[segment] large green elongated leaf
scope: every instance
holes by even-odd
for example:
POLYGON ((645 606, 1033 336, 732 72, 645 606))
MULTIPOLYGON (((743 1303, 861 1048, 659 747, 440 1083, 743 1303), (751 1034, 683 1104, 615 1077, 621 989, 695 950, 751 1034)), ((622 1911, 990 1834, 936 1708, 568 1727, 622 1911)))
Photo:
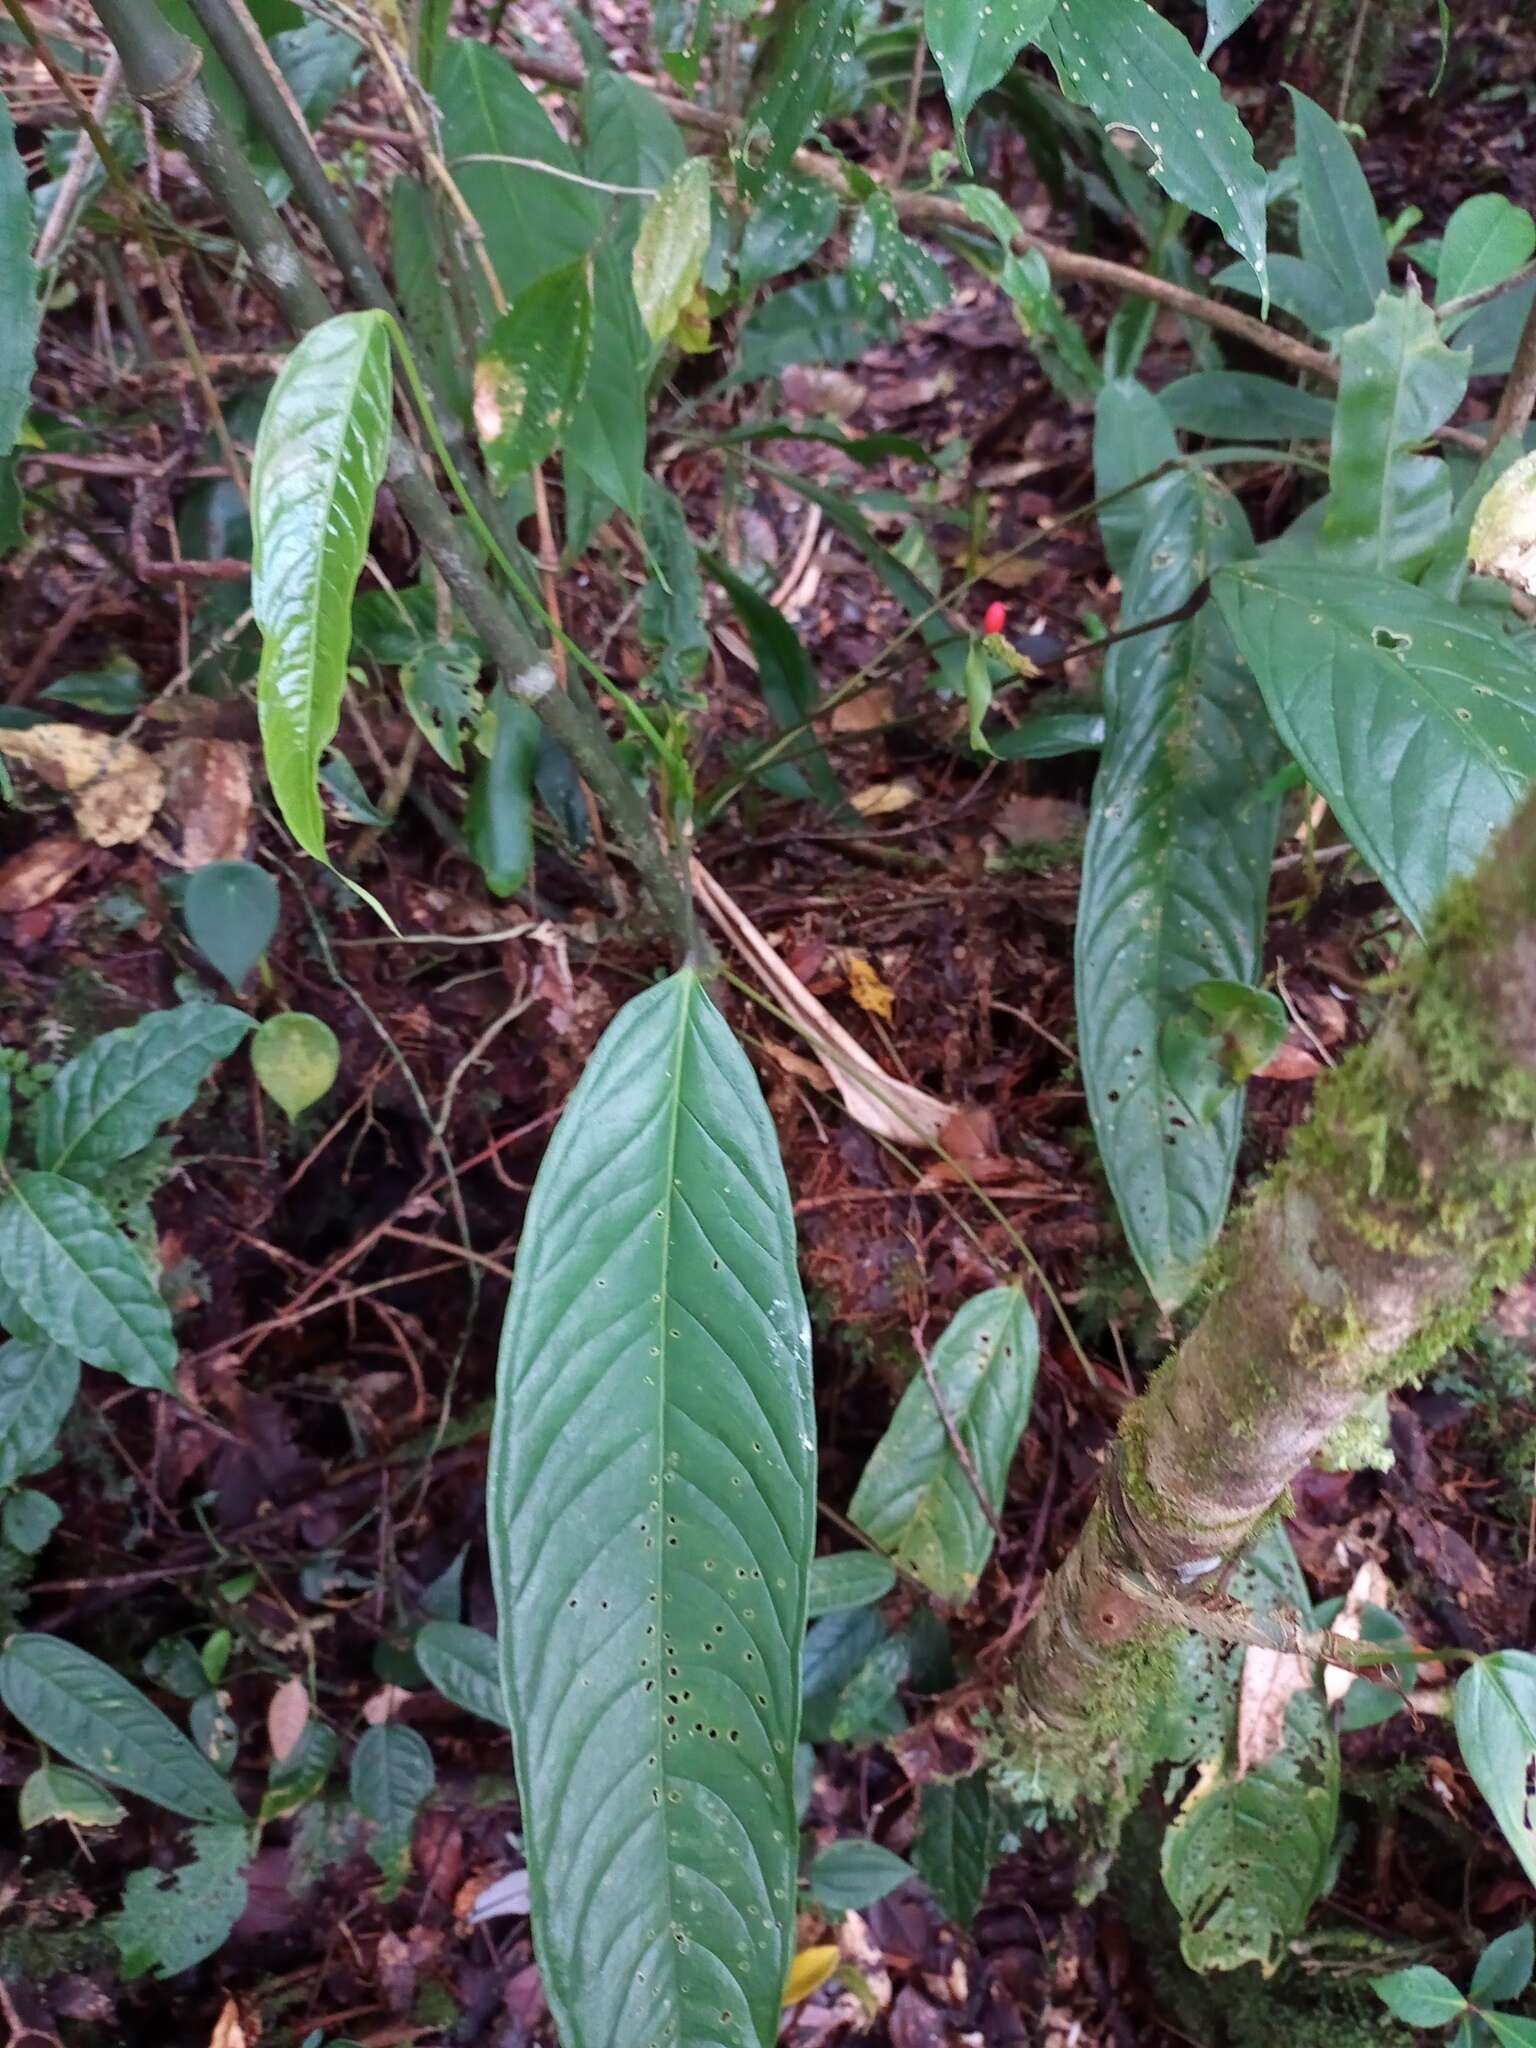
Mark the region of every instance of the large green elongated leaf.
POLYGON ((58 1637, 24 1633, 12 1637, 0 1657, 0 1698, 12 1715, 37 1739, 67 1760, 116 1786, 149 1799, 164 1808, 198 1822, 242 1824, 245 1817, 228 1783, 182 1732, 130 1682, 95 1657, 58 1637))
POLYGON ((986 1291, 962 1306, 934 1347, 928 1365, 943 1406, 942 1413, 925 1374, 913 1378, 863 1473, 849 1510, 852 1521, 939 1596, 959 1606, 971 1598, 993 1546, 994 1532, 950 1433, 957 1434, 994 1515, 1001 1510, 1008 1470, 1029 1415, 1038 1361, 1038 1336, 1033 1314, 1020 1287, 1006 1286, 986 1291))
POLYGON ((41 313, 31 252, 33 220, 25 170, 15 147, 13 124, 7 106, 0 100, 0 457, 9 455, 28 405, 41 313))
POLYGON ((252 609, 264 639, 258 683, 258 709, 264 753, 275 800, 297 842, 316 857, 325 860, 325 821, 318 790, 319 761, 338 729, 351 635, 351 603, 367 550, 376 492, 383 475, 391 434, 392 376, 386 316, 364 312, 334 316, 304 337, 287 360, 263 412, 251 470, 252 609))
POLYGON ((922 1789, 918 1831, 912 1846, 912 1860, 947 1919, 968 1928, 980 1907, 999 1848, 1000 1827, 989 1781, 983 1772, 954 1783, 927 1783, 922 1789))
POLYGON ((1232 441, 1297 440, 1327 440, 1333 431, 1335 409, 1333 399, 1299 389, 1278 379, 1250 372, 1204 370, 1177 379, 1157 393, 1158 402, 1175 428, 1215 439, 1232 441))
POLYGON ((1369 321, 1381 294, 1389 288, 1387 265, 1375 204, 1351 142, 1331 116, 1305 95, 1290 87, 1296 126, 1296 153, 1300 182, 1299 229, 1302 259, 1328 280, 1327 320, 1321 320, 1322 308, 1314 308, 1319 332, 1369 321))
POLYGON ((429 1746, 415 1730, 393 1722, 367 1728, 352 1758, 349 1786, 354 1807, 376 1830, 369 1849, 386 1880, 381 1896, 387 1900, 396 1896, 409 1876, 411 1841, 417 1817, 435 1787, 435 1768, 429 1746))
POLYGON ((608 234, 624 259, 630 258, 647 202, 637 195, 640 188, 660 189, 683 163, 686 153, 680 130, 653 91, 609 67, 589 72, 580 107, 586 143, 582 159, 582 173, 603 184, 634 189, 621 201, 604 199, 615 210, 608 234))
POLYGON ((395 176, 389 190, 391 268, 403 317, 413 345, 430 363, 437 384, 462 423, 470 418, 471 387, 450 295, 439 259, 439 232, 433 197, 420 180, 403 173, 395 176))
MULTIPOLYGON (((1261 698, 1209 605, 1193 618, 1123 642, 1110 651, 1105 670, 1106 734, 1085 848, 1076 940, 1079 1032, 1087 1096, 1101 1155, 1131 1249, 1159 1302, 1169 1308, 1184 1298, 1226 1211, 1241 1124, 1241 1096, 1235 1089, 1204 1123, 1184 1112, 1165 1068, 1164 1028, 1183 1014, 1189 989, 1208 979, 1249 983, 1257 966, 1278 802, 1265 789, 1279 760, 1261 698)), ((1125 581, 1124 623, 1176 610, 1215 565, 1247 554, 1252 542, 1240 506, 1207 476, 1181 471, 1155 503, 1125 581)))
POLYGON ((651 351, 635 297, 628 264, 610 241, 602 244, 593 264, 594 348, 583 399, 572 414, 565 433, 565 460, 580 469, 596 489, 634 517, 639 515, 645 475, 646 409, 646 377, 651 351))
MULTIPOLYGON (((1536 251, 1536 222, 1527 210, 1514 204, 1501 192, 1489 192, 1467 199, 1455 210, 1447 224, 1441 246, 1436 295, 1437 303, 1442 306, 1461 296, 1498 284, 1522 268, 1536 251)), ((1442 332, 1453 332, 1467 314, 1442 319, 1442 332)))
POLYGON ((580 260, 530 284, 494 323, 475 366, 473 416, 493 486, 499 493, 546 460, 575 415, 593 358, 594 320, 591 276, 587 260, 580 260))
POLYGON ((466 1711, 504 1728, 508 1725, 496 1639, 484 1631, 455 1622, 433 1620, 418 1632, 413 1647, 419 1665, 438 1692, 466 1711))
POLYGON ((1504 1650, 1473 1662, 1458 1681, 1454 1697, 1454 1719, 1458 1742, 1468 1769, 1529 1879, 1536 1884, 1536 1673, 1536 1655, 1522 1650, 1504 1650))
POLYGON ((928 43, 940 68, 963 159, 969 162, 964 140, 968 116, 977 99, 1003 77, 1026 44, 1036 38, 1053 11, 1057 0, 990 0, 990 4, 978 5, 975 0, 924 0, 924 27, 928 43))
POLYGON ((172 1391, 176 1349, 169 1312, 136 1253, 101 1202, 87 1188, 53 1173, 33 1171, 15 1174, 0 1204, 0 1275, 26 1317, 53 1342, 83 1361, 120 1374, 134 1385, 172 1391))
POLYGON ((1474 867, 1536 773, 1536 679, 1528 656, 1474 614, 1405 583, 1321 565, 1275 561, 1224 567, 1213 580, 1213 595, 1253 672, 1281 737, 1409 918, 1422 931, 1446 882, 1474 867))
POLYGON ((1225 99, 1213 74, 1201 63, 1181 33, 1143 0, 1062 0, 1038 37, 1070 96, 1084 101, 1107 127, 1134 130, 1154 153, 1151 174, 1172 198, 1216 222, 1234 251, 1246 258, 1262 283, 1267 275, 1264 173, 1255 160, 1252 142, 1233 106, 1225 99))
POLYGON ((799 0, 775 51, 762 97, 749 111, 751 130, 767 139, 763 153, 749 166, 744 158, 738 166, 738 178, 744 191, 756 192, 768 178, 787 170, 798 147, 814 129, 834 96, 840 71, 853 61, 859 0, 799 0))
POLYGON ((772 2042, 790 1949, 796 1835, 792 1774, 815 1486, 808 1329, 796 1269, 790 1204, 772 1126, 750 1067, 693 973, 685 971, 629 1003, 604 1035, 551 1143, 529 1205, 504 1332, 488 1501, 505 1685, 518 1768, 540 1969, 566 2048, 630 2048, 637 2040, 690 2048, 754 2048, 772 2042))
POLYGON ((1179 486, 1179 476, 1171 469, 1134 492, 1127 487, 1179 456, 1179 446, 1168 415, 1155 396, 1132 377, 1106 381, 1095 411, 1093 447, 1095 496, 1104 499, 1124 492, 1100 512, 1099 523, 1105 553, 1122 582, 1129 572, 1142 534, 1155 504, 1179 486))
POLYGON ((79 1389, 80 1367, 74 1356, 55 1345, 27 1343, 14 1339, 0 1346, 0 1491, 52 1463, 55 1442, 79 1389))
POLYGON ((1446 348, 1433 315, 1416 292, 1406 295, 1383 293, 1370 320, 1345 332, 1340 345, 1340 381, 1330 462, 1330 494, 1319 545, 1330 559, 1361 569, 1410 575, 1423 566, 1451 524, 1453 493, 1449 468, 1438 455, 1413 451, 1455 412, 1465 392, 1471 360, 1469 352, 1446 348))
POLYGON ((234 1051, 251 1028, 251 1018, 228 1006, 195 1002, 147 1015, 130 1026, 103 1034, 60 1071, 38 1106, 34 1128, 38 1162, 45 1170, 90 1184, 109 1167, 147 1144, 160 1125, 186 1112, 213 1066, 234 1051))

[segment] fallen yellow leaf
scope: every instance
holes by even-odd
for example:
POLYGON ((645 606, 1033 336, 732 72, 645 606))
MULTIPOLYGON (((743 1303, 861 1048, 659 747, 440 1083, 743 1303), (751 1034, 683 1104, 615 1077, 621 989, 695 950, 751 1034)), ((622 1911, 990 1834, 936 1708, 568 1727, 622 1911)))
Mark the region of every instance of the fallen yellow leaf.
POLYGON ((68 794, 82 839, 101 846, 135 843, 147 832, 165 796, 164 774, 152 758, 130 742, 61 722, 43 724, 19 730, 0 730, 0 752, 27 765, 50 787, 68 794))
POLYGON ((852 795, 851 801, 854 808, 862 817, 869 818, 903 810, 920 799, 920 791, 907 779, 874 784, 852 795))
POLYGON ((809 1997, 828 1981, 840 1964, 840 1951, 835 1945, 812 1946, 795 1956, 787 1978, 781 2004, 786 2007, 796 2004, 809 1997))
POLYGON ((872 964, 861 954, 848 954, 846 962, 849 988, 854 1000, 862 1009, 887 1021, 893 1019, 895 994, 884 982, 872 964))

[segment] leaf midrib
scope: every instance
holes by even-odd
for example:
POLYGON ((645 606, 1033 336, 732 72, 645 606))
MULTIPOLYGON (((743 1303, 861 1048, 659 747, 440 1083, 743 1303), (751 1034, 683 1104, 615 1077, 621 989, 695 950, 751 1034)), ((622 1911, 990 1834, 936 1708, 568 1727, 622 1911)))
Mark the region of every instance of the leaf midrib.
MULTIPOLYGON (((153 1367, 157 1362, 121 1307, 99 1286, 93 1276, 74 1255, 68 1243, 51 1229, 35 1206, 25 1198, 24 1185, 37 1177, 62 1178, 40 1169, 32 1173, 17 1175, 12 1178, 8 1192, 46 1242, 57 1248, 57 1254, 65 1260, 81 1284, 106 1306, 143 1361, 153 1367)), ((95 1201, 88 1190, 65 1181, 84 1201, 95 1201)))

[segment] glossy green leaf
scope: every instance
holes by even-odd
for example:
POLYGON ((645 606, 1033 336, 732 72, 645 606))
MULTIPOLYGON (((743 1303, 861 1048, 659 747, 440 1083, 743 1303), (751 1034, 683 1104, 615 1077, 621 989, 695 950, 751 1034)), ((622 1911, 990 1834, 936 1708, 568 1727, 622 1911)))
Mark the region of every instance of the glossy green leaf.
POLYGON ((474 369, 474 420, 493 487, 499 493, 541 464, 560 442, 576 412, 590 373, 594 347, 594 316, 590 265, 583 259, 534 281, 519 294, 491 328, 474 369))
POLYGON ((183 903, 183 917, 194 945, 237 993, 241 992, 276 934, 280 909, 280 892, 275 878, 256 863, 238 859, 206 864, 189 875, 183 903))
POLYGON ((139 708, 145 697, 141 672, 137 663, 126 657, 118 657, 96 671, 69 674, 52 683, 40 693, 40 698, 107 716, 126 716, 139 708))
POLYGON ((922 1789, 918 1828, 912 1847, 912 1860, 947 1920, 969 1929, 980 1907, 1001 1845, 996 1805, 986 1773, 979 1773, 954 1783, 926 1783, 922 1789))
POLYGON ((37 273, 30 254, 34 225, 26 172, 15 144, 13 125, 8 107, 0 99, 0 457, 10 454, 27 411, 42 309, 37 294, 37 273))
POLYGON ((741 328, 735 380, 745 382, 769 377, 791 364, 809 362, 836 364, 858 358, 882 342, 892 338, 896 330, 891 310, 883 298, 868 299, 853 280, 839 273, 781 289, 753 310, 741 328))
MULTIPOLYGON (((1241 1125, 1241 1097, 1234 1091, 1203 1125, 1182 1108, 1165 1068, 1164 1030, 1198 983, 1251 981, 1258 964, 1278 803, 1268 786, 1279 759, 1260 696, 1210 605, 1190 619, 1122 642, 1111 650, 1105 667, 1106 734, 1085 848, 1076 940, 1079 1038, 1085 1086, 1099 1149, 1130 1246, 1159 1304, 1170 1309, 1185 1298, 1226 1212, 1241 1125)), ((1252 545, 1241 507, 1206 476, 1180 472, 1156 502, 1125 580, 1124 625, 1178 609, 1217 564, 1244 555, 1252 545)))
POLYGON ((988 734, 989 747, 995 757, 1004 760, 1037 760, 1057 758, 1076 752, 1097 750, 1104 745, 1107 723, 1100 712, 1040 711, 1026 715, 1016 727, 995 729, 988 734))
POLYGON ((954 119, 955 132, 963 160, 967 160, 965 126, 976 100, 1005 76, 1026 44, 1036 39, 1055 8, 1056 0, 952 0, 924 0, 923 22, 928 44, 939 66, 954 119))
POLYGON ((1411 2026, 1442 2026, 1450 2024, 1464 2012, 1466 2001, 1454 1983, 1442 1972, 1430 1966, 1416 1965, 1369 1980, 1372 1988, 1393 2015, 1411 2026))
MULTIPOLYGON (((1297 167, 1300 184, 1298 219, 1301 259, 1325 285, 1326 297, 1312 308, 1314 330, 1325 333, 1371 320, 1381 294, 1389 289, 1387 265, 1375 204, 1353 146, 1336 121, 1307 96, 1289 87, 1295 118, 1297 167)), ((1271 283, 1279 302, 1279 277, 1271 283)))
POLYGON ((117 1373, 134 1385, 173 1391, 176 1350, 169 1312, 140 1258, 98 1198, 79 1183, 45 1171, 14 1174, 0 1204, 0 1269, 6 1288, 30 1323, 51 1341, 85 1362, 117 1373))
POLYGON ((1463 1760, 1528 1878, 1536 1884, 1536 1729, 1536 1653, 1506 1649, 1471 1663, 1457 1683, 1454 1696, 1454 1725, 1463 1760))
POLYGON ((261 1087, 292 1120, 319 1101, 334 1084, 340 1065, 340 1045, 333 1030, 323 1020, 304 1012, 284 1012, 264 1020, 251 1043, 251 1065, 261 1087))
POLYGON ((429 1681, 444 1697, 467 1712, 503 1728, 509 1725, 502 1689, 500 1662, 495 1637, 483 1631, 450 1621, 436 1620, 427 1623, 417 1634, 413 1646, 416 1658, 429 1681))
POLYGON ((737 261, 737 278, 745 290, 775 279, 807 262, 829 239, 838 223, 839 201, 835 190, 823 180, 789 173, 771 180, 755 200, 744 229, 737 261))
POLYGON ((242 1825, 244 1816, 228 1784, 185 1735, 133 1685, 95 1657, 56 1636, 23 1633, 12 1637, 0 1657, 0 1700, 31 1735, 70 1762, 120 1788, 192 1820, 242 1825))
MULTIPOLYGON (((759 686, 772 718, 782 732, 801 725, 814 716, 822 694, 812 663, 795 629, 779 610, 717 558, 711 558, 711 572, 721 585, 748 634, 757 663, 759 686)), ((832 812, 844 809, 846 799, 815 732, 808 727, 798 734, 783 760, 789 762, 800 781, 797 793, 812 795, 832 812)))
POLYGON ((809 1883, 812 1899, 833 1914, 863 1910, 883 1898, 914 1875, 911 1864, 875 1843, 854 1838, 835 1842, 818 1854, 810 1867, 809 1883))
POLYGON ((458 772, 464 767, 464 739, 467 728, 478 718, 483 706, 479 680, 482 664, 480 649, 468 641, 435 641, 412 658, 400 671, 401 693, 412 718, 439 757, 458 772))
POLYGON ((20 1823, 24 1831, 54 1820, 66 1820, 77 1826, 110 1828, 126 1817, 126 1810, 106 1789, 84 1775, 61 1765, 45 1765, 32 1772, 22 1785, 18 1803, 20 1823))
POLYGON ((0 1507, 0 1540, 13 1551, 29 1557, 39 1554, 51 1539, 61 1518, 61 1510, 50 1497, 37 1491, 23 1488, 8 1493, 0 1507))
MULTIPOLYGON (((1339 309, 1339 296, 1334 281, 1321 266, 1282 251, 1269 255, 1268 279, 1272 306, 1295 317, 1315 334, 1325 336, 1336 335, 1348 322, 1339 309)), ((1239 291, 1257 298, 1262 295, 1259 281, 1246 261, 1223 266, 1211 279, 1213 286, 1239 291)))
POLYGON ((632 255, 632 278, 635 296, 646 331, 654 343, 666 343, 698 285, 711 236, 711 169, 708 157, 687 158, 670 176, 644 212, 632 255))
MULTIPOLYGON (((1524 267, 1536 252, 1536 222, 1527 210, 1514 204, 1501 192, 1487 192, 1464 201, 1451 215, 1442 238, 1436 288, 1437 303, 1443 307, 1459 297, 1499 284, 1524 267)), ((1453 333, 1468 314, 1442 321, 1442 332, 1453 333)))
POLYGON ((870 1551, 852 1551, 815 1558, 810 1567, 807 1617, 812 1618, 871 1605, 891 1591, 896 1582, 896 1571, 886 1560, 870 1551))
POLYGON ((250 1018, 228 1006, 193 1001, 171 1009, 147 1014, 132 1025, 103 1034, 62 1068, 36 1108, 34 1130, 38 1164, 49 1172, 88 1183, 98 1182, 107 1168, 147 1145, 161 1125, 186 1113, 213 1067, 236 1049, 252 1026, 250 1018))
POLYGON ((920 1372, 909 1384, 887 1430, 869 1459, 849 1509, 851 1520, 940 1597, 961 1606, 972 1596, 992 1549, 995 1535, 971 1478, 974 1474, 994 1515, 1001 1511, 1008 1471, 1030 1411, 1038 1360, 1038 1337, 1033 1314, 1020 1287, 1006 1285, 977 1295, 959 1310, 934 1347, 928 1364, 943 1407, 941 1411, 927 1377, 920 1372), (957 1434, 972 1469, 968 1475, 953 1442, 957 1434))
POLYGON ((419 1813, 435 1789, 436 1777, 431 1751, 419 1733, 400 1724, 389 1722, 368 1728, 359 1741, 351 1763, 349 1786, 352 1802, 358 1813, 375 1828, 369 1850, 386 1881, 380 1896, 387 1901, 397 1895, 409 1876, 411 1840, 419 1813))
POLYGON ((1250 372, 1204 371, 1177 378, 1156 396, 1172 427, 1217 440, 1237 441, 1294 440, 1327 440, 1333 432, 1334 406, 1333 399, 1299 389, 1276 378, 1250 372))
POLYGON ((131 1981, 152 1971, 161 1980, 194 1968, 221 1948, 248 1905, 248 1888, 242 1872, 252 1852, 243 1826, 217 1825, 192 1831, 193 1861, 168 1874, 154 1865, 133 1871, 126 1880, 123 1909, 104 1923, 118 1949, 123 1980, 131 1981))
POLYGON ((903 319, 920 319, 948 304, 952 294, 949 278, 921 244, 902 231, 892 198, 884 192, 872 194, 855 218, 849 242, 848 272, 866 292, 880 294, 903 319))
POLYGON ((1133 378, 1106 381, 1095 412, 1093 444, 1095 497, 1115 499, 1099 512, 1100 533, 1109 562, 1124 584, 1154 504, 1181 486, 1176 472, 1170 470, 1135 491, 1126 488, 1178 457, 1179 449, 1170 421, 1155 396, 1133 378))
POLYGON ((1207 30, 1201 52, 1202 60, 1206 61, 1249 17, 1259 4, 1259 0, 1206 0, 1207 30))
POLYGON ((859 0, 799 0, 775 46, 763 94, 749 110, 749 134, 762 142, 761 152, 741 161, 737 175, 745 191, 757 192, 767 179, 788 169, 796 151, 819 123, 841 84, 840 74, 854 61, 859 0))
POLYGON ((1536 2021, 1497 2011, 1487 2011, 1482 2016, 1500 2048, 1536 2048, 1536 2021))
POLYGON ((293 1749, 283 1758, 272 1763, 259 1814, 262 1824, 291 1815, 320 1796, 333 1766, 340 1746, 334 1729, 311 1715, 293 1749))
POLYGON ((1181 33, 1142 0, 1063 0, 1038 37, 1070 96, 1084 101, 1107 127, 1135 131, 1152 151, 1151 174, 1171 198, 1216 222, 1234 251, 1245 257, 1262 281, 1266 274, 1265 179, 1246 129, 1211 72, 1199 61, 1181 33))
POLYGON ((297 842, 318 859, 326 859, 324 814, 316 785, 320 761, 338 728, 351 634, 351 603, 367 550, 377 488, 383 476, 391 434, 392 375, 386 316, 365 312, 335 316, 303 337, 284 365, 262 416, 251 472, 252 608, 263 638, 257 700, 264 753, 274 798, 297 842))
POLYGON ((56 1442, 79 1389, 80 1365, 71 1353, 55 1345, 28 1343, 14 1338, 0 1345, 0 1490, 53 1464, 56 1442))
POLYGON ((1279 734, 1406 914, 1422 932, 1446 882, 1476 865, 1536 774, 1536 681, 1529 660, 1493 623, 1399 581, 1311 563, 1242 563, 1217 574, 1212 592, 1256 679, 1279 734))
POLYGON ((465 814, 465 840, 492 893, 501 899, 515 894, 525 882, 533 862, 532 806, 534 781, 540 756, 541 728, 532 706, 500 687, 491 702, 494 725, 490 752, 477 766, 465 814))
POLYGON ((815 1484, 808 1331, 796 1267, 791 1207, 771 1122, 749 1065, 694 974, 686 970, 628 1003, 600 1041, 541 1166, 524 1226, 504 1335, 488 1497, 505 1688, 513 1728, 542 1978, 566 2048, 697 2037, 731 2048, 772 2040, 789 1954, 796 1835, 792 1775, 815 1484))
POLYGON ((1494 1939, 1479 1958, 1469 1988, 1469 1997, 1476 2002, 1506 2002, 1520 1997, 1530 1982, 1536 1963, 1536 1932, 1529 1921, 1494 1939))
POLYGON ((1346 331, 1340 344, 1340 382, 1330 463, 1330 494, 1319 543, 1329 560, 1361 569, 1410 576, 1428 560, 1452 522, 1451 472, 1439 455, 1413 452, 1457 409, 1467 387, 1470 356, 1445 347, 1433 315, 1416 294, 1388 294, 1382 296, 1369 322, 1346 331))

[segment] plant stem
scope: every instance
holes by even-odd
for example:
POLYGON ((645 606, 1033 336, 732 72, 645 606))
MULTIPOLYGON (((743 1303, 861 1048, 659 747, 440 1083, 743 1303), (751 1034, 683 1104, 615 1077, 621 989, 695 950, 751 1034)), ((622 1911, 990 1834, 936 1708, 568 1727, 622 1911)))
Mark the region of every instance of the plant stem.
POLYGON ((1507 435, 1523 436, 1536 408, 1536 299, 1533 300, 1525 321, 1512 366, 1485 444, 1490 454, 1507 435))
MULTIPOLYGON (((511 691, 529 701, 548 732, 566 749, 608 813, 651 899, 686 954, 694 955, 697 940, 691 895, 673 869, 644 799, 631 780, 585 687, 574 675, 567 692, 558 691, 546 658, 478 565, 456 522, 404 435, 395 434, 387 472, 401 510, 456 597, 511 691)), ((249 255, 259 278, 296 332, 303 333, 329 318, 333 310, 198 78, 199 52, 158 13, 154 0, 93 0, 95 11, 122 58, 129 90, 164 122, 224 213, 230 229, 249 255)))

